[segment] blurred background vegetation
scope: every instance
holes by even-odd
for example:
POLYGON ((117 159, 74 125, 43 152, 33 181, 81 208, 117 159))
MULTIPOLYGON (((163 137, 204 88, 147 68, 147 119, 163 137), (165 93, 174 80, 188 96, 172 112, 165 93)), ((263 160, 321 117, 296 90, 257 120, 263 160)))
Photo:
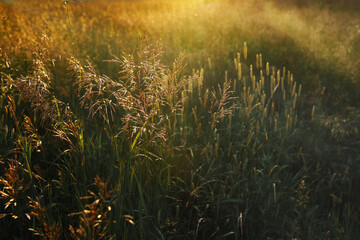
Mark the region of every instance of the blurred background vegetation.
POLYGON ((16 0, 0 2, 0 61, 1 83, 0 114, 0 237, 14 239, 248 239, 357 239, 360 235, 359 223, 360 105, 360 6, 357 0, 332 1, 280 0, 154 0, 121 1, 110 0, 76 1, 16 0))

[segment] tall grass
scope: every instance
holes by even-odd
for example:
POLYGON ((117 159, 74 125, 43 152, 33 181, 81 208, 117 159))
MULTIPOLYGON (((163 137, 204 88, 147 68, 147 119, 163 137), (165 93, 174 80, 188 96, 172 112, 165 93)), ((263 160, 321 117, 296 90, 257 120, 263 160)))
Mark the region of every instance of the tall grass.
POLYGON ((194 69, 206 68, 209 57, 212 62, 214 78, 220 79, 224 71, 232 66, 232 58, 244 40, 252 45, 250 57, 261 51, 264 56, 271 57, 273 64, 280 67, 284 65, 290 67, 309 95, 326 85, 327 89, 326 93, 327 101, 334 109, 338 102, 347 101, 351 106, 359 101, 357 93, 348 90, 358 87, 358 58, 359 19, 357 15, 343 8, 332 9, 330 4, 322 7, 312 7, 296 8, 291 5, 287 8, 279 8, 270 1, 244 1, 240 3, 229 1, 208 1, 199 0, 190 2, 184 1, 141 1, 129 2, 107 1, 92 1, 80 3, 71 0, 65 6, 61 0, 50 5, 43 1, 28 1, 24 3, 17 1, 12 5, 1 7, 5 17, 2 31, 4 35, 1 48, 7 51, 14 59, 14 65, 18 60, 23 69, 28 63, 22 64, 24 58, 31 57, 33 41, 38 42, 42 35, 51 35, 50 51, 58 67, 62 65, 67 57, 74 54, 81 59, 89 59, 105 73, 110 76, 115 73, 109 64, 101 60, 111 59, 113 54, 119 56, 123 51, 135 53, 136 47, 134 40, 140 34, 147 34, 153 44, 161 38, 166 53, 163 57, 166 64, 170 64, 183 50, 190 67, 186 70, 188 74, 194 69))
MULTIPOLYGON (((301 22, 301 14, 310 9, 292 9, 299 14, 287 15, 268 3, 253 1, 237 4, 231 2, 207 1, 161 3, 147 2, 90 2, 65 4, 61 1, 51 4, 41 1, 32 1, 26 4, 0 5, 6 17, 1 28, 3 42, 0 57, 1 78, 0 115, 0 171, 1 237, 28 239, 222 239, 356 239, 359 235, 359 176, 359 111, 356 97, 349 86, 358 86, 356 64, 345 58, 339 48, 327 63, 321 58, 330 56, 324 43, 315 37, 306 42, 301 34, 317 32, 318 28, 308 30, 306 21, 301 22), (349 97, 334 113, 329 97, 337 93, 337 102, 349 97), (344 85, 329 76, 344 76, 344 85), (296 23, 298 28, 292 29, 286 24, 296 23), (29 15, 35 8, 40 13, 34 16, 29 15), (288 63, 292 70, 281 66, 288 63), (167 25, 158 21, 166 18, 167 25)), ((332 13, 315 9, 307 20, 316 12, 336 18, 332 13)), ((338 37, 319 33, 322 39, 331 40, 338 37)), ((348 41, 343 46, 352 46, 348 41)))

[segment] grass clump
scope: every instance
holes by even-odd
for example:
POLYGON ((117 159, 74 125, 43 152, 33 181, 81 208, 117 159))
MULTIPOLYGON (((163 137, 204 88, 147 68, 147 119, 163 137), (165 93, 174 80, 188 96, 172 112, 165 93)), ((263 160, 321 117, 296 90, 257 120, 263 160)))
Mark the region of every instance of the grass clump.
MULTIPOLYGON (((13 33, 15 43, 1 46, 0 64, 1 80, 0 113, 0 207, 1 237, 28 239, 212 239, 356 239, 359 235, 359 197, 355 194, 359 189, 359 111, 351 91, 345 86, 336 101, 348 96, 350 100, 343 103, 341 111, 333 111, 327 97, 338 88, 325 83, 329 64, 336 66, 345 59, 335 58, 323 65, 318 62, 321 56, 327 56, 324 46, 314 40, 322 49, 307 45, 300 38, 287 42, 305 29, 289 31, 284 37, 266 39, 265 52, 259 53, 264 44, 260 40, 265 33, 245 30, 246 22, 235 26, 231 21, 240 15, 223 7, 262 9, 270 17, 275 11, 272 5, 250 2, 238 5, 232 2, 202 1, 191 3, 106 3, 101 1, 64 4, 60 1, 51 5, 35 1, 25 6, 41 11, 36 21, 47 27, 39 31, 40 25, 25 29, 30 23, 24 7, 17 5, 1 5, 1 11, 18 21, 12 25, 2 25, 1 32, 13 33), (228 22, 220 27, 226 36, 215 41, 206 43, 213 31, 205 31, 209 14, 214 17, 220 8, 228 15, 228 22), (174 18, 169 24, 170 36, 163 27, 144 20, 162 16, 174 18), (313 49, 315 58, 294 49, 286 56, 281 52, 289 46, 313 49), (98 28, 101 17, 92 18, 91 12, 100 7, 108 8, 99 15, 106 16, 103 30, 98 28), (308 80, 282 66, 282 59, 297 71, 320 67, 316 72, 303 71, 308 80), (249 36, 250 41, 244 42, 234 35, 238 28, 249 36), (185 53, 170 61, 178 49, 187 49, 185 53), (51 15, 60 20, 58 26, 52 23, 51 15), (200 25, 188 25, 198 16, 200 25), (147 32, 147 38, 142 34, 135 39, 136 31, 147 32), (215 44, 223 41, 228 43, 229 48, 215 44), (122 10, 114 16, 111 7, 122 10), (162 43, 153 41, 159 36, 163 37, 162 43), (204 6, 196 11, 188 6, 204 6), (111 42, 127 32, 127 37, 111 42), (284 48, 270 46, 287 43, 284 48), (175 15, 175 8, 185 15, 175 15), (303 67, 304 59, 312 60, 303 67), (88 9, 80 14, 79 8, 88 9), (172 21, 180 23, 176 28, 172 21), (66 20, 60 13, 66 13, 66 20)), ((340 68, 336 73, 350 83, 357 74, 350 63, 347 72, 340 68)), ((272 29, 284 28, 271 21, 272 29)), ((3 39, 9 42, 9 35, 1 35, 3 39)))

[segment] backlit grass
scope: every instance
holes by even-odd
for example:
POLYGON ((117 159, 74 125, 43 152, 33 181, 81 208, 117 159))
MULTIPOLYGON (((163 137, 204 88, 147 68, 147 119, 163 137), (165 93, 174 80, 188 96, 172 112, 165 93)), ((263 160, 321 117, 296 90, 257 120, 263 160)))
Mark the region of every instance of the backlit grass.
POLYGON ((266 1, 85 1, 31 1, 1 4, 0 49, 1 92, 0 101, 0 226, 2 238, 39 239, 355 239, 359 237, 359 148, 359 53, 359 16, 343 6, 323 3, 303 5, 266 1))

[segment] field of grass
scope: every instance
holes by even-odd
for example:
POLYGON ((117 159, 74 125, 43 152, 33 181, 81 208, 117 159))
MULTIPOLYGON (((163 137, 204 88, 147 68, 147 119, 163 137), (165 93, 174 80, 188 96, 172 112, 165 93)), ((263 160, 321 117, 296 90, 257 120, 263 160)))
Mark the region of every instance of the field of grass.
POLYGON ((360 56, 360 5, 353 0, 290 1, 272 0, 138 0, 130 1, 102 0, 84 1, 17 0, 0 2, 0 239, 356 239, 360 238, 360 56))

